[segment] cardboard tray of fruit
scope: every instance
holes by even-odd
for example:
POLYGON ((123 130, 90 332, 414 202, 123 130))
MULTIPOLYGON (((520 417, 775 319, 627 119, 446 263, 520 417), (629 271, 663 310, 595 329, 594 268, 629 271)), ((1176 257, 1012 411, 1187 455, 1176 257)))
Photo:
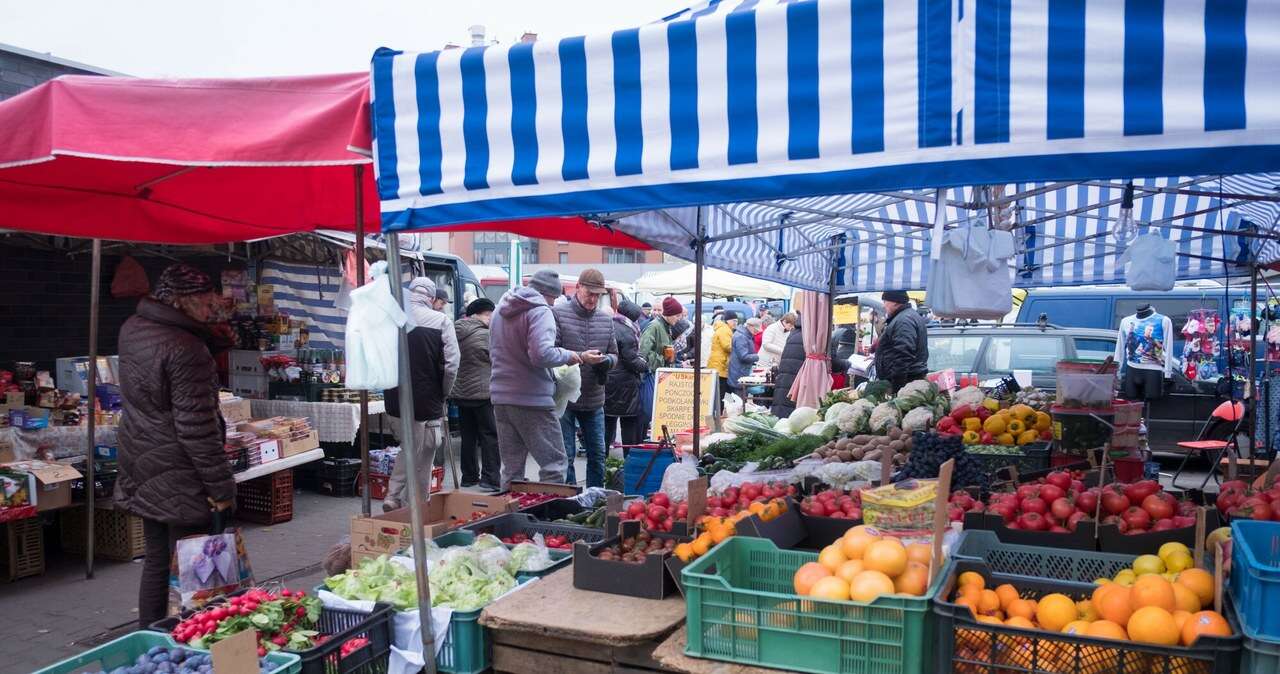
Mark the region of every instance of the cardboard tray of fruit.
POLYGON ((578 589, 657 600, 663 599, 677 591, 676 583, 665 562, 670 557, 676 545, 691 540, 688 536, 643 530, 638 521, 631 520, 621 523, 620 534, 589 545, 582 540, 575 543, 573 553, 573 585, 578 589), (642 544, 645 551, 639 551, 642 544))
MULTIPOLYGON (((1206 610, 1185 616, 1181 628, 1173 613, 1158 605, 1160 597, 1139 600, 1135 610, 1130 589, 1122 598, 1107 586, 998 574, 978 560, 953 559, 943 586, 932 602, 938 622, 936 671, 989 671, 1048 672, 1112 672, 1123 674, 1152 672, 1220 674, 1233 673, 1241 641, 1239 627, 1229 607, 1225 616, 1206 610)), ((1150 588, 1165 582, 1153 577, 1150 588)))

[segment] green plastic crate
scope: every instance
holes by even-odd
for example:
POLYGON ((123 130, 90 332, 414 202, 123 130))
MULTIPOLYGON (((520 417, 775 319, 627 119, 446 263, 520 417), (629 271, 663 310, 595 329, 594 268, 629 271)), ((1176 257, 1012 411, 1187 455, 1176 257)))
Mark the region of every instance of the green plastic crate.
POLYGON ((1091 583, 1098 578, 1112 578, 1121 570, 1130 567, 1136 557, 1132 555, 1010 544, 1002 543, 994 531, 971 529, 963 531, 952 553, 952 557, 984 561, 992 572, 1025 577, 1091 583))
MULTIPOLYGON (((117 667, 132 665, 138 657, 156 645, 170 648, 178 645, 166 635, 149 631, 137 631, 124 636, 39 670, 34 674, 71 674, 76 672, 95 671, 90 667, 98 667, 108 672, 117 667)), ((278 665, 272 674, 297 674, 301 667, 299 656, 290 653, 274 652, 267 655, 268 661, 278 665)))
POLYGON ((492 661, 492 642, 488 629, 479 624, 479 619, 482 609, 468 612, 453 612, 450 624, 436 658, 437 671, 447 674, 477 674, 488 669, 492 661))
POLYGON ((803 563, 817 561, 817 553, 778 549, 770 540, 739 536, 728 539, 681 571, 687 605, 688 656, 806 672, 849 674, 921 674, 932 659, 926 657, 926 644, 931 644, 934 621, 930 605, 947 573, 948 563, 940 570, 925 596, 887 595, 868 603, 815 600, 798 597, 793 591, 793 574, 803 563))

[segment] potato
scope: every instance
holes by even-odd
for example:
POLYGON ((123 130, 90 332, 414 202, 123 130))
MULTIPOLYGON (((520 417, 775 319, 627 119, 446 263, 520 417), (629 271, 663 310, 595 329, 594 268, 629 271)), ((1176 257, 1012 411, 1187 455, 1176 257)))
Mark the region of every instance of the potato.
POLYGON ((853 437, 853 442, 859 444, 865 444, 871 441, 875 436, 868 435, 864 434, 860 434, 853 437))
POLYGON ((841 462, 850 462, 853 458, 853 453, 848 450, 837 451, 837 455, 841 462))
POLYGON ((860 447, 854 449, 850 451, 851 456, 851 460, 862 460, 867 450, 864 448, 860 447))
POLYGON ((897 427, 891 427, 888 432, 888 437, 892 439, 898 439, 904 433, 901 429, 897 427))
POLYGON ((889 443, 889 449, 897 453, 902 452, 905 448, 905 443, 901 440, 895 440, 889 443))
POLYGON ((876 449, 866 453, 862 458, 862 460, 869 461, 880 461, 883 453, 881 449, 876 449))

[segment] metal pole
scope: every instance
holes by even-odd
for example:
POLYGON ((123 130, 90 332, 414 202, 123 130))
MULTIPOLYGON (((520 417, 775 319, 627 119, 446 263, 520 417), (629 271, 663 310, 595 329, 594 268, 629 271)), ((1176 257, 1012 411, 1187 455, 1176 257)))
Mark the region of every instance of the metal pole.
MULTIPOLYGON (((363 185, 364 165, 356 165, 354 169, 355 233, 356 275, 357 287, 363 287, 365 280, 365 225, 363 211, 364 202, 363 185)), ((362 515, 368 517, 371 513, 371 496, 369 486, 369 478, 370 466, 369 462, 368 403, 368 392, 362 389, 359 394, 360 420, 359 437, 362 483, 361 487, 362 499, 362 515)))
MULTIPOLYGON (((695 251, 695 315, 694 324, 697 328, 694 350, 693 415, 693 453, 695 457, 700 455, 700 434, 701 382, 702 332, 708 327, 701 324, 703 301, 703 272, 705 257, 705 231, 703 217, 703 207, 698 207, 696 213, 696 225, 697 237, 694 243, 695 251)), ((712 402, 712 408, 716 407, 712 402)))
POLYGON ((94 525, 95 503, 94 484, 95 480, 94 459, 94 449, 96 441, 96 397, 101 257, 101 240, 95 238, 92 243, 91 286, 87 396, 86 467, 85 476, 86 540, 86 579, 92 579, 94 575, 94 543, 95 529, 94 525))
POLYGON ((1249 318, 1250 323, 1249 354, 1247 361, 1249 365, 1249 397, 1246 403, 1248 409, 1253 411, 1250 418, 1255 421, 1254 428, 1247 428, 1246 432, 1249 442, 1250 474, 1255 475, 1258 467, 1253 462, 1256 458, 1256 451, 1255 428, 1259 407, 1257 403, 1258 399, 1257 362, 1256 356, 1257 350, 1257 334, 1262 322, 1257 318, 1258 288, 1258 271, 1255 263, 1251 268, 1250 283, 1249 318))
MULTIPOLYGON (((436 668, 434 638, 430 608, 431 604, 422 513, 422 497, 413 443, 414 414, 412 380, 410 368, 406 326, 399 331, 398 351, 401 436, 402 449, 398 459, 406 460, 407 485, 410 504, 412 546, 416 576, 424 658, 428 674, 435 674, 436 668)), ((393 232, 386 235, 388 274, 392 294, 397 304, 403 304, 403 295, 400 252, 397 234, 393 232)))

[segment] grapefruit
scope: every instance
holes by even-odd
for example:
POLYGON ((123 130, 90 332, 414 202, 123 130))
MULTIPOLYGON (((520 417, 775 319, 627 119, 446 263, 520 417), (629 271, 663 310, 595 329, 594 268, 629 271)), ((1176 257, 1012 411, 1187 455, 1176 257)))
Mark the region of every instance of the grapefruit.
POLYGON ((795 590, 798 595, 808 595, 816 582, 823 578, 831 575, 831 572, 824 566, 816 562, 810 562, 801 566, 796 572, 793 578, 793 585, 795 590))
POLYGON ((823 599, 841 601, 847 601, 850 597, 850 584, 838 576, 827 576, 818 580, 813 586, 810 591, 809 596, 816 598, 823 599))
POLYGON ((893 581, 882 572, 874 570, 864 570, 855 577, 848 590, 849 597, 856 601, 869 602, 884 594, 892 594, 895 590, 893 581))
POLYGON ((1139 642, 1168 646, 1177 644, 1180 637, 1176 622, 1170 611, 1158 606, 1149 605, 1136 609, 1127 623, 1127 631, 1131 640, 1139 642))
POLYGON ((892 578, 902 574, 906 569, 908 559, 906 549, 898 539, 886 538, 871 543, 865 550, 862 560, 866 569, 879 571, 892 578))
POLYGON ((1232 633, 1229 625, 1222 615, 1214 611, 1199 611, 1188 618, 1181 631, 1180 637, 1181 645, 1190 646, 1202 635, 1217 636, 1230 636, 1232 633))
POLYGON ((1159 607, 1170 613, 1177 608, 1174 591, 1171 583, 1161 576, 1153 574, 1139 576, 1130 590, 1130 606, 1135 611, 1145 607, 1159 607))

